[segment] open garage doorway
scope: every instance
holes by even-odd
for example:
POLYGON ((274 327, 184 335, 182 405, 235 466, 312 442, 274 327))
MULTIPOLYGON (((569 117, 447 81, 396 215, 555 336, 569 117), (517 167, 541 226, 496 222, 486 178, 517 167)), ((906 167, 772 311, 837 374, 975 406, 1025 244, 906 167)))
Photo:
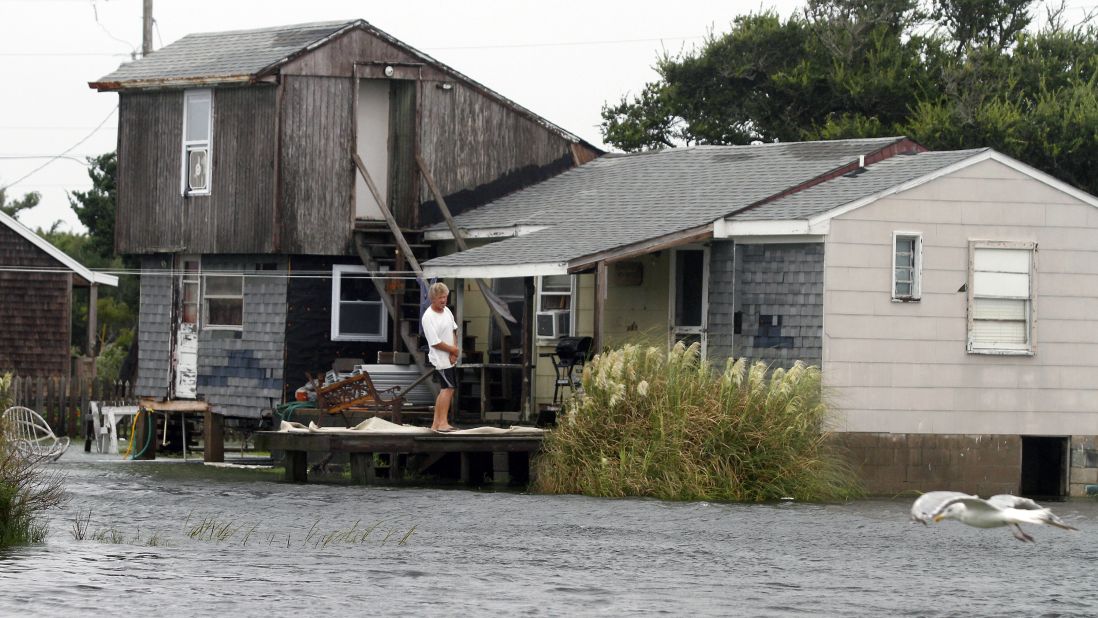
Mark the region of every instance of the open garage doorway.
POLYGON ((1063 500, 1067 495, 1068 481, 1067 477, 1068 463, 1069 441, 1068 437, 1022 436, 1022 469, 1020 494, 1038 500, 1063 500))

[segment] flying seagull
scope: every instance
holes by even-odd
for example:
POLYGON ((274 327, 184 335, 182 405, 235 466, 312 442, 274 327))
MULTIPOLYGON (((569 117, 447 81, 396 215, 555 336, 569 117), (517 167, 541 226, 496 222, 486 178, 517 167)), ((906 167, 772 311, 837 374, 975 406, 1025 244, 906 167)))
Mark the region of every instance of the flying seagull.
POLYGON ((972 496, 963 495, 948 499, 940 503, 930 514, 930 518, 936 522, 946 519, 952 519, 970 526, 981 528, 1009 527, 1014 537, 1023 542, 1034 542, 1034 538, 1022 530, 1019 525, 1023 523, 1029 524, 1048 525, 1067 530, 1078 530, 1052 513, 1048 508, 1042 507, 1032 500, 1009 495, 996 495, 987 500, 972 496))
POLYGON ((932 514, 944 503, 955 498, 970 497, 976 497, 976 496, 960 492, 952 491, 932 491, 923 494, 916 499, 911 508, 911 521, 928 525, 932 520, 932 514))

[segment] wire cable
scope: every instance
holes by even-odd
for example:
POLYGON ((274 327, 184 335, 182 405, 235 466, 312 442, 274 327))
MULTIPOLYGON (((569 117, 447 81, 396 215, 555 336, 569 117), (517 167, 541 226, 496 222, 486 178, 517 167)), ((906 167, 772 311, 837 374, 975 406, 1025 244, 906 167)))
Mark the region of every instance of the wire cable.
POLYGON ((59 154, 54 156, 47 161, 16 180, 1 187, 0 190, 6 190, 12 187, 43 169, 55 161, 66 156, 73 150, 87 141, 97 133, 118 110, 117 104, 98 125, 86 136, 59 154))

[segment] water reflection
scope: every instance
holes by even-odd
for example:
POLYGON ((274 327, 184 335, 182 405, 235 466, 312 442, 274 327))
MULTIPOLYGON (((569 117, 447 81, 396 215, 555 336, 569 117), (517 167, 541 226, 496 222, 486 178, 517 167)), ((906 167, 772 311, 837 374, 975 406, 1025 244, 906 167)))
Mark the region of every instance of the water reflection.
POLYGON ((239 616, 356 613, 439 615, 470 614, 588 615, 592 614, 815 615, 1098 614, 1091 569, 1098 552, 1090 541, 1098 509, 1092 500, 1077 500, 1057 506, 1057 513, 1082 530, 1078 533, 1036 528, 1036 545, 1018 543, 1004 530, 978 530, 950 522, 928 527, 908 524, 909 500, 869 500, 845 505, 668 503, 651 500, 611 500, 455 490, 282 484, 276 473, 205 468, 199 464, 109 462, 74 451, 61 461, 73 499, 64 512, 54 516, 47 544, 0 554, 0 614, 30 616, 155 610, 156 614, 190 616, 229 612, 239 616), (74 514, 91 510, 93 529, 115 529, 123 535, 122 543, 75 541, 69 531, 74 514), (225 541, 190 538, 188 531, 207 519, 240 527, 225 541), (357 529, 359 537, 329 537, 357 529), (363 541, 361 530, 376 526, 363 541))

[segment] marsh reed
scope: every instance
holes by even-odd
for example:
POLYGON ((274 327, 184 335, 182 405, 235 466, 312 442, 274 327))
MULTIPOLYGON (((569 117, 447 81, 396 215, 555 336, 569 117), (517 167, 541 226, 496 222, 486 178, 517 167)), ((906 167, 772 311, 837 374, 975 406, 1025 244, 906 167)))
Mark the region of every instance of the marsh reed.
POLYGON ((757 502, 787 498, 809 501, 843 500, 861 494, 855 477, 843 459, 830 449, 826 440, 829 409, 823 394, 820 369, 797 362, 792 368, 769 371, 765 363, 731 359, 720 372, 701 358, 696 344, 686 348, 680 342, 669 353, 654 347, 630 345, 596 356, 583 371, 583 393, 569 401, 535 463, 534 490, 545 493, 571 493, 609 497, 644 496, 670 500, 697 500, 757 502))

